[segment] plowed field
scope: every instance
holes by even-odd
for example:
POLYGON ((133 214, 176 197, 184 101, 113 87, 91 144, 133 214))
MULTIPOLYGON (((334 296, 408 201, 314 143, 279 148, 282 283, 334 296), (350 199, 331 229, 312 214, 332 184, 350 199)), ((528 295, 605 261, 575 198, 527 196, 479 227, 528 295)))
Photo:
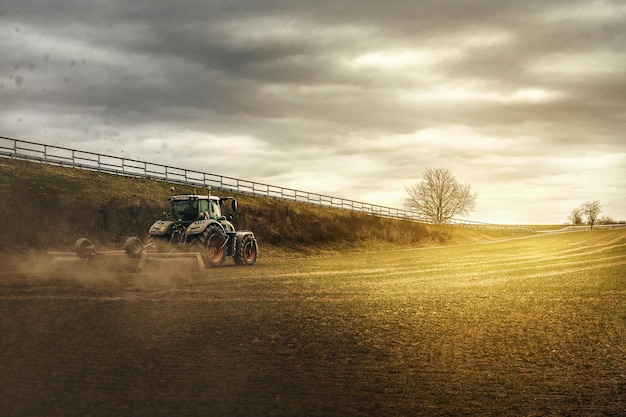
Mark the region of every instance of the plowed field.
POLYGON ((71 271, 7 271, 0 273, 0 416, 355 416, 478 415, 483 416, 626 415, 626 233, 623 229, 571 232, 488 244, 356 254, 304 259, 261 258, 255 267, 226 266, 191 275, 171 270, 138 274, 115 273, 86 269, 71 271))

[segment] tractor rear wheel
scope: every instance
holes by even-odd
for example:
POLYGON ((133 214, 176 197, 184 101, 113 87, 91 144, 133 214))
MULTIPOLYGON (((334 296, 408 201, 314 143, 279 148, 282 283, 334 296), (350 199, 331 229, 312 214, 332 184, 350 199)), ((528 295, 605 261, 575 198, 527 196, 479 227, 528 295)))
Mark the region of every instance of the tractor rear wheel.
POLYGON ((226 253, 226 243, 227 239, 223 230, 218 225, 210 225, 196 242, 200 247, 200 252, 205 262, 209 265, 214 267, 222 265, 225 259, 226 253))
POLYGON ((237 242, 237 246, 234 258, 235 263, 238 265, 253 265, 256 263, 258 255, 258 246, 256 240, 250 235, 246 235, 237 242))

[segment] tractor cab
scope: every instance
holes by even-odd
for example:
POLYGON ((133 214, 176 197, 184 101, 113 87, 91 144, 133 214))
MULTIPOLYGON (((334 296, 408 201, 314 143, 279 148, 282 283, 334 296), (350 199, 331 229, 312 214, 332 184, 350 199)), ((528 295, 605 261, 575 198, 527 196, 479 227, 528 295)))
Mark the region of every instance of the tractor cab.
POLYGON ((181 195, 179 196, 173 196, 169 198, 170 202, 170 211, 171 219, 178 223, 190 223, 198 220, 211 218, 217 220, 221 215, 221 211, 218 197, 211 198, 203 196, 189 195, 181 195))
POLYGON ((182 195, 178 195, 169 197, 170 203, 170 215, 172 220, 177 223, 183 223, 188 224, 200 220, 206 220, 210 219, 217 220, 226 220, 222 213, 222 206, 225 201, 231 200, 231 205, 232 211, 237 211, 237 201, 233 198, 222 198, 214 196, 182 195))

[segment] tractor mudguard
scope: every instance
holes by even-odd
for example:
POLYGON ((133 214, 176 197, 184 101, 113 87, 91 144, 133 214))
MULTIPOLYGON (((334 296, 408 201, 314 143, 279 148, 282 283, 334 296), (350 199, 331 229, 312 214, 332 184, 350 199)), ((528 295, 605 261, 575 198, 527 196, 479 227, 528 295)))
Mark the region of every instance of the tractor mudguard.
POLYGON ((226 232, 235 232, 235 228, 233 224, 229 221, 224 218, 217 219, 221 224, 226 232))
POLYGON ((237 231, 236 234, 236 239, 239 241, 243 240, 244 237, 248 235, 253 239, 256 240, 256 239, 252 231, 246 230, 242 230, 244 231, 237 231))
POLYGON ((174 223, 173 221, 162 220, 158 220, 150 227, 149 232, 150 235, 159 236, 166 235, 170 233, 171 228, 174 223))
POLYGON ((212 219, 208 219, 204 220, 199 220, 194 222, 189 225, 186 231, 187 236, 197 235, 203 233, 209 226, 213 224, 217 224, 220 228, 224 229, 224 226, 217 221, 212 219))

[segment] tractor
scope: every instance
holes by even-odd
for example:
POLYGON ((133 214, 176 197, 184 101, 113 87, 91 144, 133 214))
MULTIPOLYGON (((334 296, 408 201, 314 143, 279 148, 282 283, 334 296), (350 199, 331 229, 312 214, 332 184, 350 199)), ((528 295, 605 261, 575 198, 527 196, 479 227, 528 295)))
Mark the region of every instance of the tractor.
POLYGON ((258 255, 258 245, 253 232, 247 230, 237 231, 231 222, 232 214, 227 217, 222 214, 222 207, 229 203, 233 212, 237 212, 237 200, 232 197, 223 198, 211 195, 210 188, 207 196, 195 195, 172 195, 168 198, 170 205, 170 213, 164 212, 159 220, 150 227, 147 242, 143 249, 149 253, 161 253, 176 249, 199 252, 205 264, 214 267, 222 265, 227 256, 232 257, 236 265, 255 265, 258 255))

